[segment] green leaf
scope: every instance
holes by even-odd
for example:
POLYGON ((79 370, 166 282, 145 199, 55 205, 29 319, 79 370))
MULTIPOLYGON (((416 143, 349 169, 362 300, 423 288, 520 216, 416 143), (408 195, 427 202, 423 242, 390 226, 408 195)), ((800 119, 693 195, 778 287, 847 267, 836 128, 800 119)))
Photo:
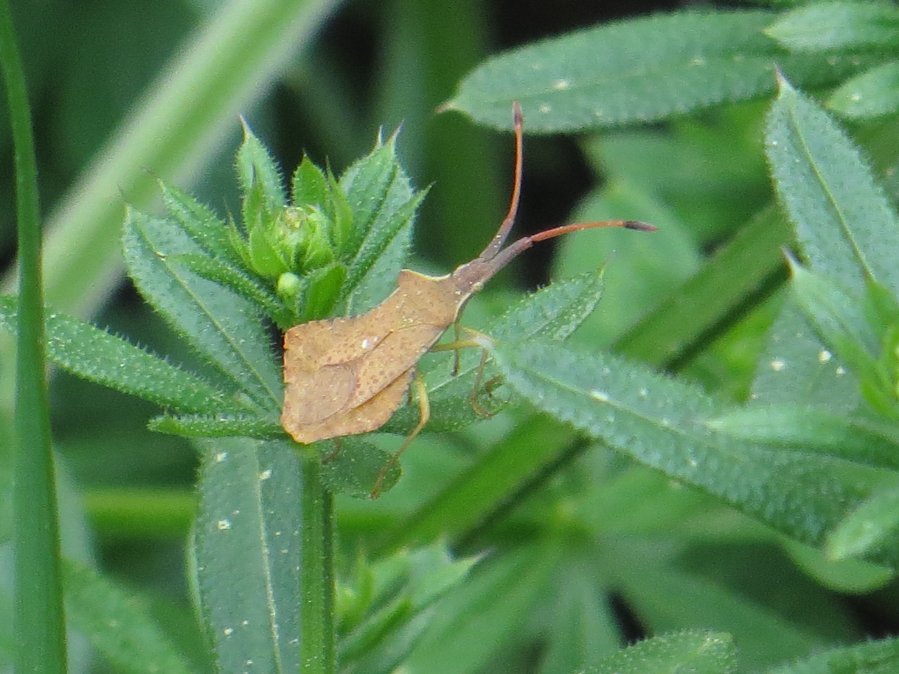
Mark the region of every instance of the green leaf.
POLYGON ((216 256, 235 264, 240 264, 240 258, 235 252, 229 237, 227 225, 208 207, 202 204, 189 194, 175 187, 160 181, 163 202, 169 214, 178 224, 209 256, 216 256))
POLYGON ((245 272, 242 268, 203 253, 185 253, 187 254, 169 256, 169 261, 176 264, 181 264, 196 275, 216 283, 229 289, 263 311, 282 328, 290 327, 293 323, 293 315, 283 305, 269 287, 262 283, 255 277, 245 272))
POLYGON ((186 437, 243 437, 259 439, 285 439, 285 433, 280 423, 248 414, 237 414, 219 413, 217 414, 185 415, 163 415, 155 417, 148 422, 148 428, 153 431, 186 437))
POLYGON ((789 296, 769 332, 767 345, 759 362, 752 388, 751 400, 768 405, 788 404, 812 406, 838 413, 843 412, 848 414, 854 411, 860 402, 857 380, 842 362, 822 343, 792 298, 789 296))
POLYGON ((254 221, 255 213, 247 214, 246 208, 262 209, 271 213, 287 205, 280 170, 268 151, 253 133, 249 126, 243 122, 244 139, 237 153, 236 164, 238 180, 245 202, 245 216, 244 221, 247 226, 254 221), (257 189, 256 194, 250 198, 257 189))
POLYGON ((728 546, 719 536, 714 544, 688 547, 676 560, 661 559, 658 546, 648 542, 637 542, 616 564, 617 587, 628 605, 648 631, 657 633, 711 624, 730 633, 740 646, 742 671, 756 671, 762 666, 782 658, 802 655, 834 638, 850 638, 854 636, 850 621, 833 597, 806 578, 776 548, 757 544, 728 546), (766 579, 769 583, 757 584, 759 578, 766 579), (652 583, 645 582, 648 576, 654 578, 652 583))
POLYGON ((358 437, 349 436, 340 438, 339 442, 332 440, 317 443, 316 448, 322 456, 321 479, 326 488, 331 492, 337 494, 345 494, 358 498, 369 499, 385 467, 389 467, 379 486, 380 493, 384 493, 392 488, 400 478, 401 471, 392 454, 358 437))
POLYGON ((413 550, 402 550, 388 558, 379 561, 366 571, 370 578, 358 581, 346 590, 353 593, 360 587, 372 585, 370 596, 361 597, 372 611, 349 626, 340 643, 340 655, 341 671, 345 674, 368 674, 395 671, 432 620, 435 602, 452 589, 458 587, 468 575, 477 558, 452 559, 444 544, 436 543, 430 546, 413 550))
POLYGON ((329 316, 339 296, 347 275, 346 267, 339 263, 332 264, 312 271, 305 279, 305 291, 298 298, 300 304, 297 308, 298 323, 325 318, 329 316))
MULTIPOLYGON (((205 381, 130 343, 105 331, 63 314, 48 313, 46 322, 48 358, 65 370, 82 378, 160 405, 187 412, 237 411, 244 408, 227 393, 219 390, 205 381)), ((0 296, 0 326, 11 332, 15 330, 17 302, 14 298, 0 296)))
POLYGON ((899 485, 894 484, 876 491, 852 511, 828 536, 827 545, 828 556, 836 560, 862 556, 870 550, 883 544, 887 538, 895 538, 899 522, 899 485))
POLYGON ((162 631, 152 616, 147 602, 139 596, 124 590, 85 566, 66 559, 63 572, 67 616, 78 630, 87 636, 93 645, 116 670, 125 673, 143 674, 147 672, 188 673, 196 671, 179 651, 172 639, 162 631))
POLYGON ((345 192, 353 214, 351 235, 348 239, 343 259, 347 262, 347 279, 343 289, 343 300, 347 314, 359 313, 372 307, 385 298, 395 286, 397 275, 405 260, 411 236, 411 224, 415 213, 424 196, 424 192, 413 192, 409 179, 396 157, 395 140, 393 136, 387 143, 377 146, 371 154, 352 165, 340 179, 340 186, 345 192))
POLYGON ((736 672, 737 664, 736 649, 732 636, 726 633, 697 630, 687 630, 647 639, 603 659, 598 665, 584 670, 584 674, 644 674, 649 671, 658 674, 689 672, 696 674, 724 674, 736 672))
MULTIPOLYGON (((874 326, 866 310, 871 302, 860 301, 846 293, 825 277, 805 270, 793 262, 793 286, 799 306, 824 343, 845 363, 849 366, 858 379, 862 395, 877 410, 884 414, 894 414, 898 411, 894 376, 881 362, 882 338, 877 329, 883 329, 882 325, 874 326)), ((899 319, 895 315, 892 322, 899 324, 899 319)))
MULTIPOLYGON (((892 566, 879 565, 856 558, 835 559, 829 553, 830 536, 823 551, 789 539, 783 541, 785 550, 793 561, 801 571, 823 587, 840 593, 861 594, 873 592, 886 586, 895 578, 896 572, 892 566)), ((808 607, 817 612, 818 607, 808 607)))
POLYGON ((280 413, 283 386, 269 339, 260 321, 257 308, 216 283, 206 280, 168 258, 201 252, 194 242, 171 222, 129 210, 124 226, 123 241, 125 261, 132 279, 149 303, 204 357, 263 409, 276 418, 280 413))
POLYGON ((724 103, 752 99, 774 91, 774 63, 796 80, 810 87, 836 81, 858 70, 863 63, 853 64, 848 57, 836 56, 826 63, 817 58, 787 53, 760 32, 775 15, 765 11, 695 12, 659 15, 607 24, 511 50, 488 60, 466 76, 447 107, 465 112, 479 123, 503 129, 511 128, 511 104, 515 99, 521 102, 527 131, 534 133, 552 133, 658 120, 724 103))
POLYGON ((610 595, 590 563, 584 564, 580 558, 573 558, 572 562, 563 566, 557 576, 559 580, 556 586, 557 597, 551 609, 551 617, 547 622, 546 650, 543 656, 539 671, 546 674, 558 672, 587 672, 589 665, 599 663, 602 658, 618 650, 621 642, 620 623, 614 612, 610 595))
POLYGON ((870 641, 859 645, 845 646, 818 653, 804 659, 768 670, 767 674, 819 674, 823 672, 844 672, 848 674, 892 674, 899 666, 899 639, 893 638, 876 641, 870 641))
POLYGON ((320 207, 326 203, 329 192, 328 183, 324 173, 305 155, 294 173, 292 180, 292 203, 296 206, 316 206, 320 207))
MULTIPOLYGON (((532 341, 524 343, 495 343, 494 356, 509 385, 536 407, 673 478, 697 486, 799 540, 816 545, 845 512, 885 479, 884 472, 825 456, 778 451, 712 432, 706 421, 720 416, 723 411, 715 401, 686 383, 664 378, 642 367, 604 354, 575 352, 569 347, 532 341)), ((894 546, 888 556, 899 557, 899 549, 894 546)))
POLYGON ((899 296, 899 265, 895 264, 894 252, 899 249, 899 220, 881 189, 875 184, 870 171, 857 149, 838 126, 813 102, 796 91, 786 82, 782 82, 780 94, 772 106, 767 121, 766 148, 779 196, 796 228, 797 237, 813 270, 826 275, 851 292, 862 290, 863 280, 869 276, 899 296))
POLYGON ((706 421, 712 430, 744 440, 801 452, 818 453, 872 466, 899 470, 899 428, 894 428, 861 418, 842 416, 825 409, 799 405, 781 404, 774 405, 756 404, 727 411, 720 416, 706 421))
POLYGON ((765 29, 765 33, 792 51, 845 51, 894 46, 899 36, 899 9, 887 2, 857 2, 836 1, 832 2, 816 2, 786 13, 765 29))
POLYGON ((523 547, 484 562, 477 566, 468 581, 442 600, 428 628, 405 663, 409 671, 433 674, 456 674, 460 672, 486 671, 490 661, 506 648, 518 642, 545 584, 552 574, 560 553, 547 545, 523 547))
POLYGON ((895 113, 899 108, 899 61, 893 61, 876 66, 861 74, 851 78, 838 87, 827 100, 827 106, 839 115, 855 119, 866 119, 895 113))
POLYGON ((199 482, 200 500, 194 534, 198 590, 201 612, 220 672, 252 671, 282 673, 300 671, 300 614, 303 605, 299 577, 303 523, 300 519, 301 477, 300 460, 288 442, 260 442, 241 439, 202 441, 204 449, 199 482))

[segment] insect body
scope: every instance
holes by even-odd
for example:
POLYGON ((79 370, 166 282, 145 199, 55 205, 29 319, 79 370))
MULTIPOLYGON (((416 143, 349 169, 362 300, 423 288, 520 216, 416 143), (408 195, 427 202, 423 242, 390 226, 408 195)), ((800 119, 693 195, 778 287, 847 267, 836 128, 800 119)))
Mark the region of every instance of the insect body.
MULTIPOLYGON (((520 192, 522 164, 522 124, 520 107, 514 104, 516 148, 514 187, 509 211, 492 241, 477 259, 460 266, 452 274, 432 278, 409 270, 400 271, 397 289, 380 304, 366 313, 352 317, 312 321, 294 326, 286 332, 284 342, 284 379, 286 388, 281 424, 296 441, 303 443, 373 431, 385 424, 400 405, 412 381, 418 361, 457 319, 466 301, 511 260, 536 242, 578 230, 602 227, 619 227, 648 231, 656 228, 640 222, 617 220, 566 225, 522 238, 503 248, 516 216, 520 192)), ((418 392, 422 419, 398 451, 403 450, 427 421, 428 409, 423 389, 418 392)))

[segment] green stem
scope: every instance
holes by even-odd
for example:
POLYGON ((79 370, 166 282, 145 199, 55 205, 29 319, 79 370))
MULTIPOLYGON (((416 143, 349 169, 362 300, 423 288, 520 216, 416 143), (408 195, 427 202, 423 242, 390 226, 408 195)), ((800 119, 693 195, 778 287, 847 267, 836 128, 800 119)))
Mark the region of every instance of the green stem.
POLYGON ((60 571, 58 525, 45 364, 44 324, 40 250, 41 242, 35 156, 27 92, 8 1, 0 0, 0 61, 6 86, 15 154, 18 236, 19 290, 13 478, 15 605, 15 672, 66 672, 65 628, 60 571))
POLYGON ((303 599, 301 619, 301 655, 302 671, 306 674, 334 674, 336 667, 334 584, 334 561, 333 538, 334 534, 333 497, 322 486, 320 460, 318 456, 308 456, 303 458, 302 469, 303 489, 301 506, 303 514, 303 536, 301 556, 301 595, 303 599))

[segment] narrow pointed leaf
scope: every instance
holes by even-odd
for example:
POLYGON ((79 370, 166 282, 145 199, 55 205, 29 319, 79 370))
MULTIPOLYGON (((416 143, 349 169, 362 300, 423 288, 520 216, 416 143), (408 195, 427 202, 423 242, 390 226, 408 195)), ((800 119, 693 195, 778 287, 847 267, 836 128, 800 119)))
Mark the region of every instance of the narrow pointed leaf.
POLYGON ((869 276, 899 296, 899 269, 894 254, 899 248, 899 219, 857 149, 838 126, 813 102, 796 91, 787 82, 782 82, 780 93, 770 111, 767 122, 766 149, 779 195, 796 229, 797 237, 813 270, 827 275, 851 292, 862 289, 862 280, 869 276))
POLYGON ((768 670, 767 674, 818 674, 822 672, 845 672, 849 674, 889 674, 899 669, 899 639, 892 638, 876 641, 870 641, 862 644, 840 647, 817 653, 809 657, 768 670))
MULTIPOLYGON (((284 206, 287 202, 279 169, 268 151, 253 133, 248 126, 244 125, 244 139, 237 153, 236 165, 239 184, 245 197, 255 189, 259 190, 258 196, 259 202, 252 205, 272 211, 284 206)), ((244 222, 249 224, 248 219, 244 222)))
POLYGON ((368 156, 352 165, 341 178, 340 187, 345 191, 352 213, 352 231, 346 245, 344 255, 348 266, 344 294, 347 313, 357 313, 372 307, 384 298, 395 285, 395 279, 405 260, 411 237, 411 221, 425 193, 414 193, 407 175, 400 165, 395 152, 395 144, 393 139, 378 147, 368 156))
POLYGON ((882 426, 870 421, 841 416, 828 410, 799 404, 792 406, 783 404, 771 405, 756 404, 747 407, 734 409, 708 421, 707 425, 716 431, 739 439, 802 452, 820 453, 872 466, 899 470, 899 427, 882 426))
POLYGON ((195 415, 163 415, 155 417, 148 422, 148 428, 153 431, 186 437, 244 437, 258 439, 286 439, 285 433, 280 423, 248 414, 208 414, 195 415))
POLYGON ((737 671, 737 650, 732 636, 726 633, 696 630, 691 630, 663 635, 642 641, 605 658, 596 666, 585 669, 583 674, 643 674, 647 672, 658 674, 678 674, 685 671, 694 674, 729 674, 737 671))
MULTIPOLYGON (((122 339, 94 326, 63 314, 47 313, 48 358, 69 372, 83 378, 160 405, 187 412, 237 411, 243 408, 228 393, 218 390, 198 377, 122 339)), ((16 300, 10 297, 0 297, 0 327, 10 331, 15 330, 16 300)))
POLYGON ((195 349, 261 407, 275 416, 281 412, 282 385, 268 337, 262 326, 257 309, 230 291, 189 271, 167 257, 201 252, 194 242, 170 221, 162 220, 130 210, 124 226, 123 242, 126 265, 133 280, 143 295, 195 349))
POLYGON ((296 206, 321 206, 325 204, 329 191, 326 175, 305 155, 292 177, 292 203, 296 206))
MULTIPOLYGON (((526 343, 497 343, 494 348, 495 360, 510 386, 537 407, 645 464, 717 496, 795 538, 813 544, 821 543, 823 534, 841 518, 844 512, 887 478, 884 472, 825 456, 779 451, 714 433, 705 422, 723 412, 719 404, 690 385, 654 374, 642 367, 605 354, 583 354, 566 347, 533 341, 526 343)), ((886 555, 890 558, 899 558, 899 546, 892 546, 886 555)))
POLYGON ((375 564, 371 570, 374 577, 371 604, 375 609, 340 640, 340 655, 341 671, 347 674, 368 674, 380 672, 392 672, 402 665, 407 655, 433 619, 435 603, 449 591, 459 587, 479 559, 475 558, 453 559, 443 543, 436 543, 428 547, 401 551, 375 564))
POLYGON ((770 330, 765 351, 759 361, 752 389, 751 400, 765 405, 798 404, 818 407, 836 412, 852 413, 859 403, 860 398, 857 380, 845 364, 840 361, 829 348, 824 345, 795 302, 794 298, 789 297, 770 330))
POLYGON ((887 2, 876 2, 827 1, 813 3, 782 15, 764 32, 792 51, 845 51, 894 45, 899 38, 899 9, 887 2))
POLYGON ((87 636, 99 653, 119 672, 138 674, 149 672, 165 672, 169 674, 188 674, 196 671, 176 646, 171 637, 163 632, 151 613, 149 603, 138 596, 114 584, 87 567, 69 560, 65 563, 63 577, 67 616, 78 630, 87 636))
POLYGON ((877 491, 850 513, 846 517, 829 535, 827 543, 827 553, 833 559, 842 559, 862 556, 871 549, 880 546, 889 538, 895 538, 899 523, 899 487, 895 484, 877 491))
POLYGON ((175 264, 181 264, 187 269, 197 275, 226 287, 258 308, 280 325, 290 327, 292 316, 271 290, 257 279, 236 266, 205 254, 188 254, 170 256, 170 261, 175 264))
POLYGON ((850 79, 837 88, 827 100, 827 106, 839 115, 856 119, 867 119, 891 114, 899 110, 899 61, 892 61, 880 65, 850 79))
POLYGON ((227 225, 207 206, 199 202, 192 196, 174 186, 161 182, 162 198, 169 214, 192 239, 210 256, 217 256, 238 265, 240 261, 231 243, 227 225))
POLYGON ((654 121, 727 102, 747 100, 774 92, 774 63, 797 82, 810 86, 835 82, 856 71, 868 61, 839 55, 825 62, 816 56, 790 54, 761 32, 777 15, 764 10, 740 11, 698 11, 673 13, 610 23, 511 50, 486 61, 465 77, 448 107, 467 113, 480 123, 499 128, 511 128, 511 101, 520 100, 529 133, 546 133, 588 129, 628 123, 654 121))
POLYGON ((262 672, 280 674, 300 671, 300 612, 304 600, 300 591, 301 528, 300 511, 297 506, 301 497, 300 460, 287 442, 259 442, 242 439, 203 441, 204 451, 199 483, 200 502, 195 530, 198 587, 201 612, 220 672, 262 672))

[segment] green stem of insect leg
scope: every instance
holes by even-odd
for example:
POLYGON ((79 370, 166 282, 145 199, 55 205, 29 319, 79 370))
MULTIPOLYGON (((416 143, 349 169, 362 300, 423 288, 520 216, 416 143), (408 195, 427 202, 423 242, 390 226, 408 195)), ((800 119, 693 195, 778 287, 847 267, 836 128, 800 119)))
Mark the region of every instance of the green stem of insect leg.
POLYGON ((376 480, 370 495, 373 500, 378 497, 384 481, 389 472, 398 462, 399 458, 426 425, 430 417, 430 405, 426 387, 423 379, 417 371, 413 383, 419 404, 420 417, 418 422, 400 446, 393 454, 390 459, 381 469, 376 480))

